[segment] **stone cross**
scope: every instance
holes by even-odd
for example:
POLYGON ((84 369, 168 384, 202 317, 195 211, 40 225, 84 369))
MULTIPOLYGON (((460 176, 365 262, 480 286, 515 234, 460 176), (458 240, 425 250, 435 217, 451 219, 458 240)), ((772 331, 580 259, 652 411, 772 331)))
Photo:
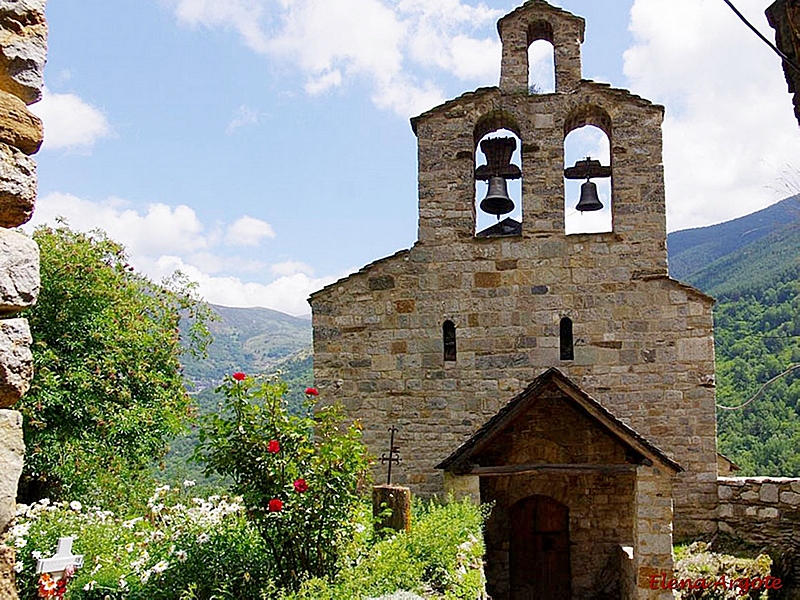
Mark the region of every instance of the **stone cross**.
POLYGON ((84 555, 73 555, 72 552, 73 537, 63 537, 58 540, 56 553, 53 557, 44 559, 39 559, 37 563, 36 573, 42 573, 61 574, 69 567, 79 568, 83 566, 84 555))

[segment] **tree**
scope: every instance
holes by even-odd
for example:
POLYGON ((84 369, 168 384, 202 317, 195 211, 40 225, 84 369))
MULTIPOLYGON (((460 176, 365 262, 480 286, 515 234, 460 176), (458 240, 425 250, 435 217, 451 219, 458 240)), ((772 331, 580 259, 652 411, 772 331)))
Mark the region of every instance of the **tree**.
POLYGON ((178 325, 184 316, 192 321, 185 347, 202 354, 211 337, 205 325, 211 312, 195 295, 193 287, 178 273, 160 286, 132 270, 123 248, 99 230, 88 234, 72 231, 62 223, 57 228, 39 227, 33 235, 41 250, 41 292, 37 303, 27 314, 32 331, 35 374, 29 392, 18 405, 24 417, 26 457, 19 493, 20 501, 29 502, 44 497, 104 501, 127 500, 138 482, 148 481, 149 465, 165 453, 169 439, 181 431, 193 410, 181 374, 179 356, 184 351, 178 325))

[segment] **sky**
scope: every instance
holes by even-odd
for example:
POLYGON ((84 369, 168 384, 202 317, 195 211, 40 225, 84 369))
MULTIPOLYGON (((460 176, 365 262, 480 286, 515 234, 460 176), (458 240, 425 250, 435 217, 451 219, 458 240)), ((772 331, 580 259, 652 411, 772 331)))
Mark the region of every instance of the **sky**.
MULTIPOLYGON (((496 20, 516 7, 521 0, 83 0, 79 2, 51 0, 47 8, 50 37, 43 99, 31 107, 45 122, 45 143, 38 156, 39 200, 30 228, 63 217, 75 230, 103 229, 127 248, 134 267, 157 281, 178 269, 198 283, 200 294, 209 302, 229 306, 262 306, 301 316, 309 314, 307 295, 371 262, 414 244, 417 224, 416 140, 408 119, 469 90, 498 84, 500 57, 496 20)), ((584 78, 610 83, 665 106, 664 151, 669 231, 704 226, 751 213, 800 191, 800 134, 778 57, 750 31, 721 0, 561 0, 555 4, 587 19, 586 38, 582 48, 584 78)), ((607 160, 607 138, 586 127, 568 139, 567 162, 589 154, 607 160)), ((552 48, 544 41, 531 46, 532 81, 545 91, 552 86, 552 48)), ((737 7, 770 39, 775 39, 763 13, 770 0, 736 0, 737 7)), ((602 229, 604 214, 578 214, 567 208, 567 222, 602 229)))

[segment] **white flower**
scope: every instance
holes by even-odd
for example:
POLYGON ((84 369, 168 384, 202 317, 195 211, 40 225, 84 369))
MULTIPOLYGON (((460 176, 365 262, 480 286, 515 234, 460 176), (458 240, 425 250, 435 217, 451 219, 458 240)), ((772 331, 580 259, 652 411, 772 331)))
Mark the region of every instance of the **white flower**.
POLYGON ((186 561, 188 557, 187 553, 183 550, 178 550, 175 554, 176 557, 179 562, 184 562, 186 561))
POLYGON ((208 542, 210 538, 206 533, 201 533, 197 538, 197 542, 201 544, 208 542))
POLYGON ((187 488, 192 487, 196 486, 196 482, 192 480, 188 480, 188 479, 183 481, 183 486, 187 488))
POLYGON ((140 579, 142 583, 146 583, 149 579, 152 572, 148 569, 141 574, 140 579))
POLYGON ((17 561, 14 565, 13 569, 16 573, 20 573, 23 570, 24 566, 22 562, 21 561, 17 561))
POLYGON ((134 550, 135 546, 136 545, 132 542, 125 546, 125 550, 129 553, 132 553, 134 550))
POLYGON ((37 559, 37 560, 42 558, 42 552, 37 550, 35 550, 31 552, 31 554, 32 558, 37 559))
POLYGON ((119 585, 120 589, 124 590, 127 589, 128 585, 124 575, 120 577, 119 581, 119 585))
POLYGON ((93 590, 97 582, 95 580, 91 580, 91 581, 84 585, 83 590, 88 591, 93 590))
POLYGON ((143 520, 143 517, 138 517, 124 522, 123 521, 122 526, 127 529, 134 529, 135 526, 138 522, 143 520))
POLYGON ((19 537, 15 539, 14 543, 15 547, 19 548, 23 548, 27 543, 27 539, 20 537, 19 537))
POLYGON ((9 536, 13 537, 25 537, 29 533, 31 525, 29 522, 24 524, 17 524, 11 528, 9 536))
POLYGON ((164 572, 169 566, 169 562, 162 560, 152 567, 152 571, 159 574, 164 572))
POLYGON ((47 506, 51 503, 50 502, 49 498, 44 498, 39 501, 39 504, 42 506, 47 506))
POLYGON ((82 504, 79 501, 75 500, 69 503, 69 507, 74 511, 76 512, 80 512, 82 508, 82 504))
POLYGON ((160 530, 157 530, 151 533, 151 540, 157 542, 162 540, 165 538, 165 534, 160 530))

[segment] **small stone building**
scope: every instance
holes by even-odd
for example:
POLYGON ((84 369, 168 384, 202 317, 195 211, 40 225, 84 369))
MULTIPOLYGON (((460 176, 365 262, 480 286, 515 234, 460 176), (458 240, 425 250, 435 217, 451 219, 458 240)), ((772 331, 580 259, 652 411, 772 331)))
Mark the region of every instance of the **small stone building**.
MULTIPOLYGON (((620 597, 672 597, 644 585, 648 574, 670 568, 674 505, 674 535, 686 539, 715 529, 717 479, 712 298, 668 277, 661 130, 663 108, 624 90, 582 79, 580 62, 585 20, 539 0, 530 0, 497 22, 503 49, 500 86, 477 89, 411 119, 418 140, 419 236, 413 247, 378 261, 312 295, 315 378, 327 401, 340 401, 364 426, 364 439, 375 456, 387 450, 390 426, 398 426, 396 442, 403 456, 394 478, 422 496, 457 491, 497 503, 487 531, 487 575, 492 598, 590 598, 613 580, 620 597), (610 178, 611 225, 606 232, 567 234, 565 227, 565 177, 610 178), (611 153, 608 166, 589 160, 565 166, 565 137, 583 126, 594 126, 606 135, 611 153), (536 94, 529 85, 528 46, 543 39, 553 46, 555 91, 536 94), (478 216, 482 208, 498 216, 497 223, 479 231, 478 216), (535 565, 551 565, 534 576, 536 593, 522 591, 535 565), (509 198, 505 183, 520 179, 521 198, 509 198), (521 203, 521 217, 500 219, 510 204, 521 203), (489 193, 483 201, 475 180, 489 180, 489 193)), ((587 187, 580 203, 589 211, 598 203, 587 187)))

